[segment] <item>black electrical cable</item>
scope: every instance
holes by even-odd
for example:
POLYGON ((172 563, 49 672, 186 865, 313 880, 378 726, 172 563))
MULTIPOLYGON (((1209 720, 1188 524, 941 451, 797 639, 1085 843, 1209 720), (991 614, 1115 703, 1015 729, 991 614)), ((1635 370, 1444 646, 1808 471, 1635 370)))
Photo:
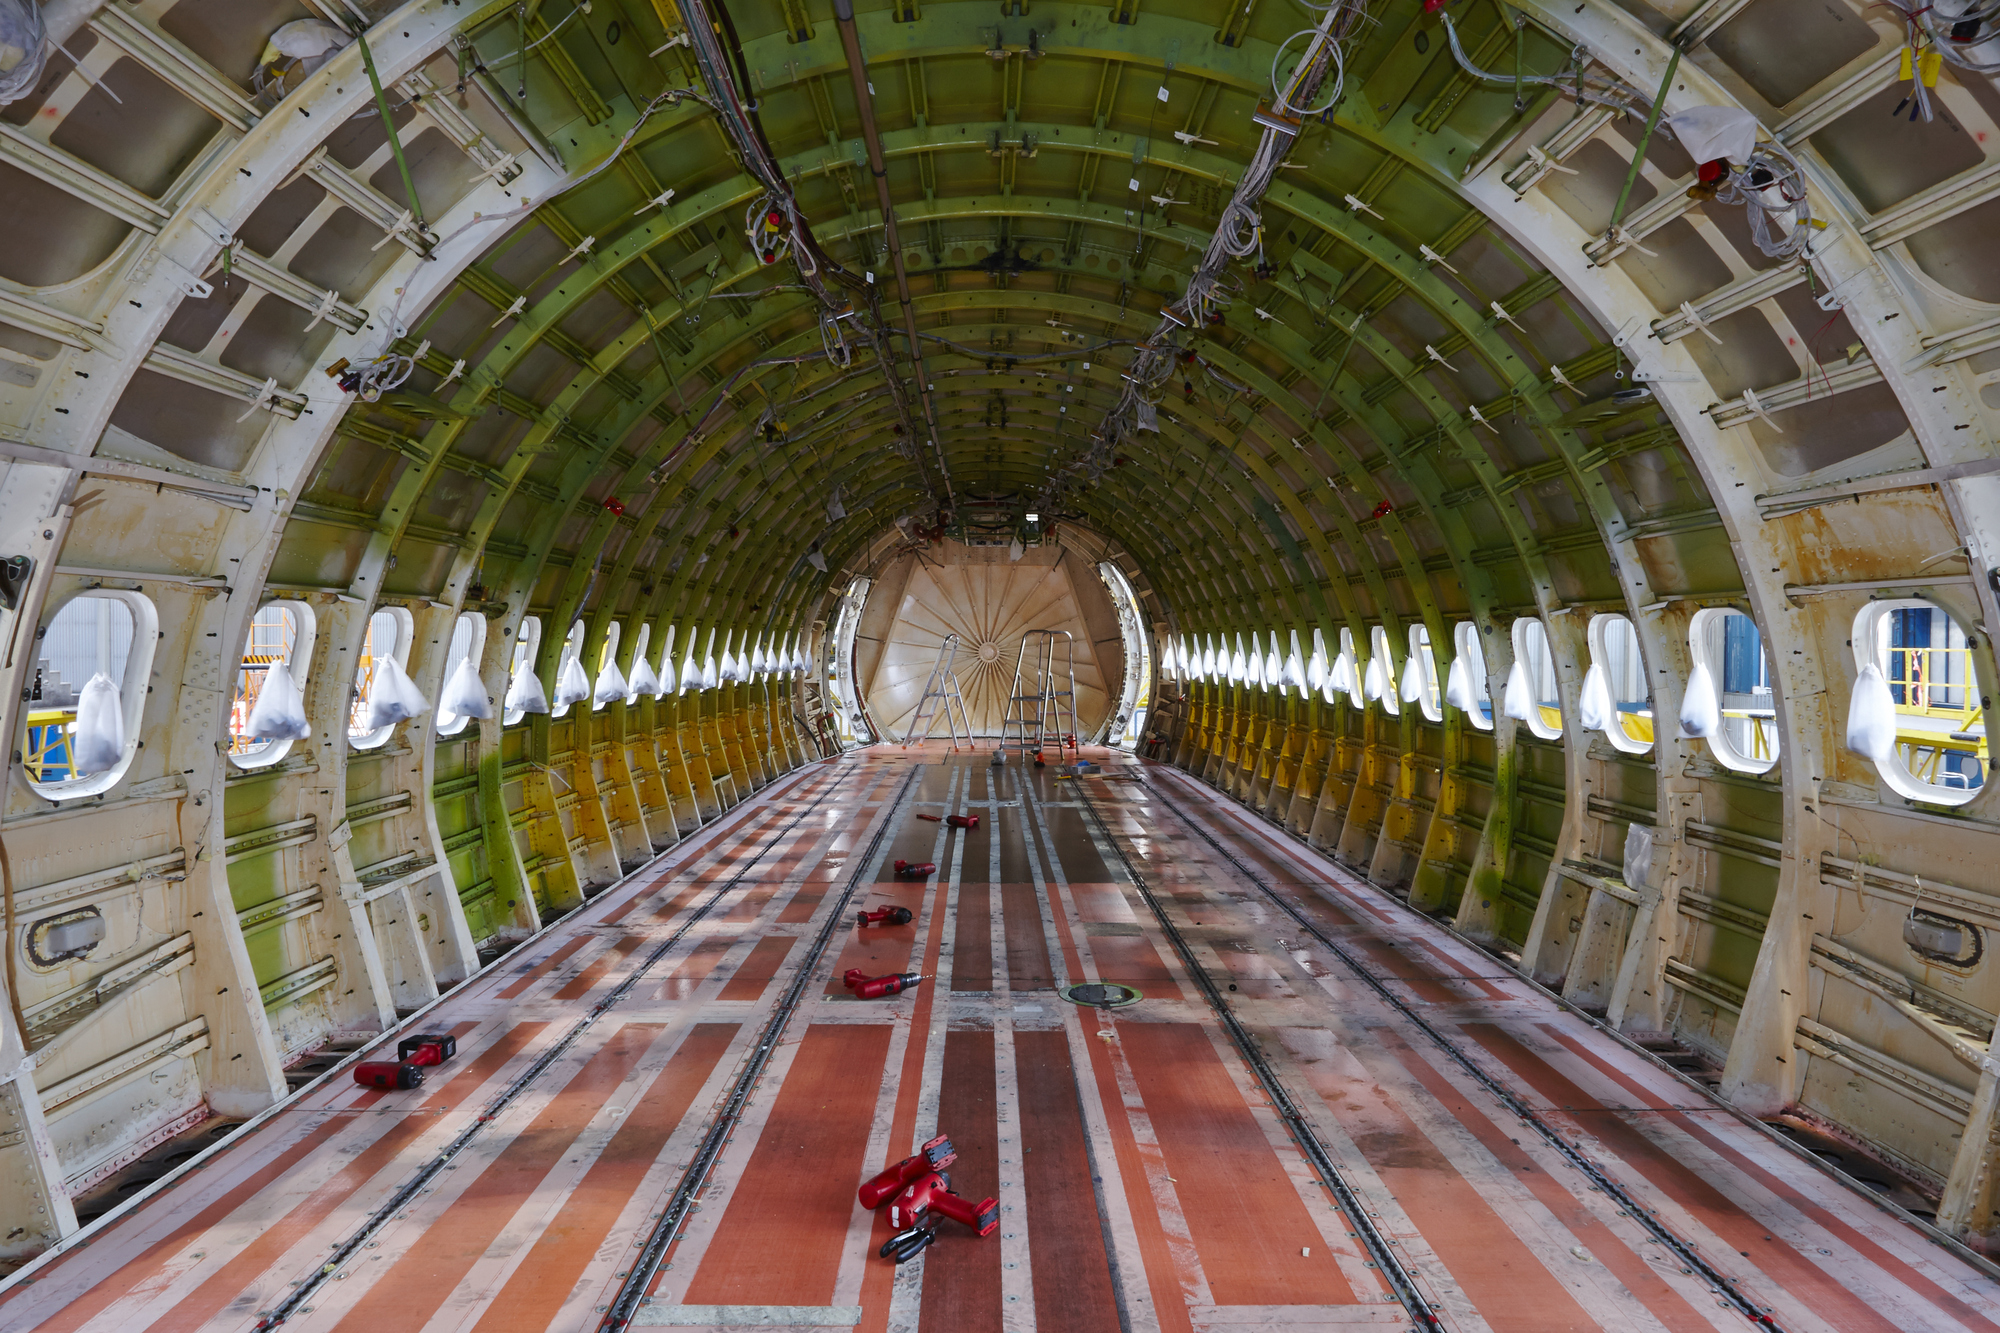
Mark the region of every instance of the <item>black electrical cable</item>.
POLYGON ((748 1059, 739 1070, 701 1142, 683 1172, 672 1196, 626 1275, 600 1324, 600 1330, 622 1330, 630 1326, 670 1246, 676 1239, 768 1065, 808 987, 817 980, 817 969, 835 931, 853 925, 847 910, 864 875, 872 871, 920 770, 911 768, 864 853, 856 861, 843 892, 826 912, 825 918, 789 984, 769 1016, 748 1059))
POLYGON ((1267 881, 1210 834, 1206 828, 1183 811, 1158 785, 1149 787, 1154 798, 1221 856, 1277 907, 1335 956, 1382 1000, 1421 1031, 1460 1068, 1528 1126, 1689 1269, 1711 1284, 1720 1296, 1756 1325, 1776 1330, 1781 1327, 1767 1312, 1670 1228, 1514 1092, 1482 1068, 1440 1030, 1316 924, 1294 902, 1275 891, 1267 881))
POLYGON ((728 893, 738 888, 765 856, 850 779, 842 775, 803 810, 765 840, 762 848, 685 917, 685 921, 626 977, 534 1061, 520 1076, 502 1090, 464 1130, 412 1175, 387 1200, 332 1246, 328 1257, 292 1285, 285 1299, 261 1315, 253 1328, 259 1333, 276 1328, 297 1313, 318 1288, 356 1255, 371 1237, 405 1208, 444 1170, 448 1168, 492 1122, 582 1037, 606 1013, 616 1006, 728 893))

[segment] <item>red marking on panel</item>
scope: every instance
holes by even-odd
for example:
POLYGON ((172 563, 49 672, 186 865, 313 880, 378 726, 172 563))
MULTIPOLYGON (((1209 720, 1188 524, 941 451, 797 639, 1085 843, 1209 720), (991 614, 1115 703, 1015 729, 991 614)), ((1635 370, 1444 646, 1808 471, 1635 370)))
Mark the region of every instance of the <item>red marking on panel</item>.
POLYGON ((581 998, 601 982, 618 963, 646 942, 642 937, 626 935, 595 959, 552 997, 557 1000, 570 1000, 581 998))
POLYGON ((1264 1132, 1221 1063, 1204 1029, 1192 1024, 1118 1023, 1119 1040, 1160 1143, 1216 1305, 1354 1304, 1355 1297, 1264 1132))
MULTIPOLYGON (((664 1028, 657 1025, 629 1024, 619 1028, 459 1196, 448 1205, 375 1279, 336 1328, 349 1331, 420 1327, 438 1311, 629 1074, 664 1028)), ((354 1276, 368 1280, 367 1262, 358 1260, 349 1267, 354 1276)))
MULTIPOLYGON (((1783 1240, 1773 1239, 1763 1225, 1664 1148, 1615 1115, 1593 1116, 1592 1127, 1598 1138, 1625 1163, 1681 1206, 1691 1217, 1738 1252, 1749 1251, 1754 1264, 1838 1328, 1852 1330, 1880 1330, 1891 1333, 1899 1327, 1783 1240)), ((1590 1095, 1500 1027, 1490 1024, 1465 1024, 1462 1029, 1544 1097, 1559 1106, 1601 1112, 1605 1109, 1590 1095)))
MULTIPOLYGON (((997 1196, 999 1188, 997 1117, 995 1107, 995 1040, 991 1031, 955 1031, 946 1035, 938 1122, 940 1131, 950 1134, 959 1159, 949 1170, 953 1191, 971 1201, 997 1196)), ((941 1221, 938 1240, 925 1254, 920 1319, 925 1325, 961 1333, 1002 1333, 1002 1300, 999 1234, 980 1237, 954 1222, 941 1221)))
POLYGON ((631 1113, 482 1316, 473 1333, 544 1333, 553 1326, 561 1307, 608 1236, 738 1030, 733 1024, 698 1024, 634 1106, 631 1113))
POLYGON ((959 889, 953 970, 951 989, 956 992, 988 992, 993 989, 994 981, 991 939, 991 893, 987 884, 961 884, 959 889))
POLYGON ((689 1304, 830 1305, 855 1196, 890 1037, 887 1025, 827 1025, 809 1026, 779 1090, 773 1108, 684 1300, 689 1304))
MULTIPOLYGON (((254 1241, 148 1328, 163 1333, 199 1329, 240 1296, 262 1289, 263 1299, 274 1299, 292 1274, 272 1267, 338 1208, 365 1211, 371 1203, 354 1198, 359 1190, 392 1163, 409 1144, 435 1125, 438 1110, 450 1110, 470 1099, 495 1073, 539 1035, 546 1023, 520 1023, 454 1075, 419 1108, 357 1154, 349 1164, 304 1199, 270 1199, 266 1224, 254 1241)), ((359 1107, 398 1095, 370 1092, 349 1105, 359 1107)), ((334 1126, 345 1129, 351 1122, 342 1116, 334 1126)))
POLYGON ((1038 1328, 1110 1329, 1119 1326, 1117 1306, 1067 1039, 1062 1031, 1016 1031, 1014 1040, 1030 1259, 1038 1328))
POLYGON ((789 936, 771 936, 759 940, 716 997, 723 1000, 755 1000, 760 997, 797 941, 789 936))
POLYGON ((738 941, 734 937, 706 939, 696 944, 686 959, 671 972, 657 996, 662 1000, 685 1000, 691 998, 703 980, 707 978, 725 955, 738 941))
POLYGON ((536 981, 546 975, 592 941, 593 936, 581 935, 564 944, 540 962, 532 964, 513 982, 496 993, 496 999, 510 999, 518 997, 536 981))

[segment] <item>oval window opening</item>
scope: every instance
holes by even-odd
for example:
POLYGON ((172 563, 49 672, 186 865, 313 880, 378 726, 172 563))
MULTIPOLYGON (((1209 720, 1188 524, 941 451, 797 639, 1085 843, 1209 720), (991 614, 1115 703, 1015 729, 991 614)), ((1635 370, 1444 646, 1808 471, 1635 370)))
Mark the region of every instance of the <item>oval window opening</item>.
POLYGON ((93 906, 43 919, 32 924, 28 932, 27 951, 30 959, 36 966, 48 968, 89 955, 105 938, 106 930, 103 914, 93 906))

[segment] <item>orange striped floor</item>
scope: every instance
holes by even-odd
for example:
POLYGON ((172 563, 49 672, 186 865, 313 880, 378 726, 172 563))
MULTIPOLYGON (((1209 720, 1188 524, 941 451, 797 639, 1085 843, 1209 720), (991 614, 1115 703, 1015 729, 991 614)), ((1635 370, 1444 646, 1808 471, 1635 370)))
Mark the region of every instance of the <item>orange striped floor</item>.
MULTIPOLYGON (((1393 1329, 1413 1326, 1186 974, 1185 967, 1065 780, 935 748, 865 750, 788 778, 471 981, 420 1021, 459 1034, 459 1057, 418 1090, 385 1094, 336 1079, 306 1092, 172 1183, 0 1288, 0 1326, 8 1330, 250 1330, 585 1014, 643 966, 647 973, 300 1303, 282 1327, 370 1332, 596 1330, 717 1107, 850 879, 856 907, 909 906, 910 926, 837 930, 698 1204, 648 1288, 637 1326, 971 1333, 1393 1329), (956 1141, 955 1189, 1000 1201, 1000 1228, 983 1240, 947 1222, 935 1247, 902 1270, 874 1254, 889 1226, 854 1203, 859 1180, 942 1130, 956 1141), (931 973, 924 986, 886 1001, 857 1002, 838 980, 847 968, 931 973), (1066 1004, 1055 987, 1095 979, 1137 987, 1143 1002, 1111 1013, 1066 1004), (896 858, 937 861, 932 880, 899 883, 886 868, 896 858), (648 958, 721 885, 728 890, 671 951, 648 958), (979 813, 981 828, 958 833, 916 814, 979 813)), ((1183 776, 1149 765, 1145 784, 1084 779, 1090 797, 1249 1030, 1450 1330, 1737 1330, 1749 1325, 1424 1036, 1288 922, 1157 803, 1163 790, 1553 1124, 1788 1330, 2000 1330, 2000 1283, 1461 944, 1183 776)))

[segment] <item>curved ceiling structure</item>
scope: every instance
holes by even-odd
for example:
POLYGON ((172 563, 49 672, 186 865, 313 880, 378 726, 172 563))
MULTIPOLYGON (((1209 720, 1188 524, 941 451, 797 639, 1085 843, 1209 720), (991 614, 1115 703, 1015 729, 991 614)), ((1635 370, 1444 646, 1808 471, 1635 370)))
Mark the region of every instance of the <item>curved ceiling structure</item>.
POLYGON ((2000 609, 1999 105, 1980 27, 1954 39, 1882 7, 1761 0, 1288 4, 719 0, 65 0, 42 8, 63 49, 0 117, 0 499, 11 771, 4 805, 12 1042, 39 1054, 6 1094, 42 1130, 10 1141, 5 1215, 32 1218, 0 1251, 27 1256, 77 1230, 73 1200, 202 1115, 251 1115, 286 1095, 285 1066, 337 1034, 380 1030, 812 752, 842 597, 937 543, 1067 545, 1125 570, 1157 646, 1152 753, 1210 778, 1626 1033, 1682 1041, 1741 1110, 1804 1115, 1900 1172, 1954 1237, 1993 1240, 1999 969, 1980 957, 2000 921, 2000 818, 1984 735, 2000 609), (117 761, 86 764, 80 680, 49 653, 57 615, 88 602, 94 639, 74 652, 116 687, 117 761), (369 710, 390 658, 433 703, 468 659, 497 715, 461 729, 369 710), (1700 107, 1741 111, 1761 147, 1716 192, 1668 120, 1700 107), (163 1093, 76 1081, 158 1033, 161 1005, 176 1016, 163 1093), (95 911, 104 948, 45 963, 23 942, 64 913, 95 911), (245 728, 275 671, 300 686, 296 738, 245 728), (1898 78, 1910 42, 1950 48, 1940 73, 1898 78), (557 701, 553 715, 513 709, 527 676, 557 701), (599 698, 559 702, 572 659, 599 698))

